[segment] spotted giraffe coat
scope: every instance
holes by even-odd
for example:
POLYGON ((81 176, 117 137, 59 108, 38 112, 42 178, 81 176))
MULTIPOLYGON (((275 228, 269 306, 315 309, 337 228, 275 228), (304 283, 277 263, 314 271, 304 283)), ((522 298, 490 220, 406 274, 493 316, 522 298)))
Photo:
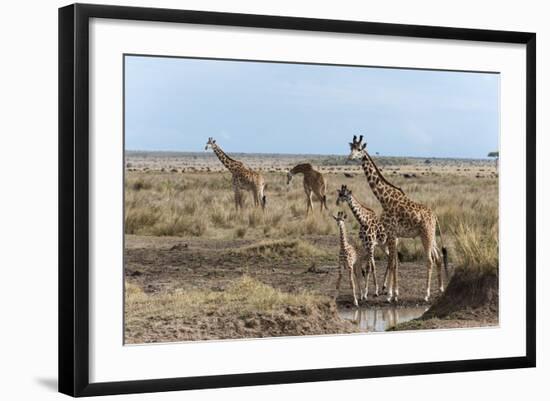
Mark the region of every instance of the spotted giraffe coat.
POLYGON ((243 191, 249 191, 252 193, 255 206, 261 205, 265 209, 266 199, 264 192, 266 185, 263 176, 259 173, 247 167, 240 161, 234 159, 227 155, 216 143, 215 139, 209 138, 205 150, 210 147, 223 165, 229 170, 232 175, 232 185, 235 197, 235 207, 238 209, 243 207, 244 202, 243 191))
MULTIPOLYGON (((356 199, 351 190, 348 189, 346 185, 342 185, 341 189, 337 193, 337 205, 341 202, 346 202, 350 208, 354 216, 360 225, 359 236, 365 250, 365 264, 361 266, 361 270, 365 279, 365 287, 361 294, 363 299, 367 299, 370 274, 372 273, 375 287, 375 296, 378 296, 378 283, 376 273, 376 267, 374 259, 374 250, 376 245, 383 247, 386 251, 386 245, 387 237, 384 226, 378 217, 375 211, 365 206, 356 199)), ((386 270, 384 281, 387 279, 388 269, 386 270)))
POLYGON ((390 272, 389 301, 391 301, 394 292, 397 300, 398 292, 398 281, 397 242, 398 238, 414 238, 420 236, 425 251, 427 263, 426 293, 425 300, 430 298, 430 288, 433 263, 435 262, 438 269, 438 278, 440 292, 444 290, 441 271, 442 257, 446 266, 446 249, 442 247, 442 256, 439 252, 436 241, 436 227, 438 223, 437 218, 430 208, 413 201, 406 196, 402 189, 397 187, 386 180, 366 150, 366 143, 362 144, 362 135, 358 138, 355 135, 350 145, 350 159, 361 159, 361 164, 370 188, 384 210, 380 219, 386 231, 389 255, 388 260, 388 268, 390 272))
POLYGON ((340 247, 339 256, 339 269, 336 287, 338 293, 339 292, 342 275, 344 269, 348 271, 350 283, 354 300, 354 305, 358 307, 358 302, 356 294, 356 287, 355 278, 356 274, 355 269, 355 264, 357 260, 357 254, 355 249, 347 240, 346 232, 344 220, 346 219, 346 215, 342 212, 338 212, 337 216, 333 216, 337 223, 339 228, 340 247))

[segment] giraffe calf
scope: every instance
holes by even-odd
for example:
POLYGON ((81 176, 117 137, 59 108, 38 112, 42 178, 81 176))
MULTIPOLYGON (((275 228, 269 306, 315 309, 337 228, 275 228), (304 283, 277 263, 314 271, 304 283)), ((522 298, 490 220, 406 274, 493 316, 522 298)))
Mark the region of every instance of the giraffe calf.
POLYGON ((354 300, 354 305, 358 307, 358 302, 356 294, 355 275, 355 264, 357 260, 357 254, 354 248, 347 240, 345 225, 344 221, 347 217, 345 213, 340 211, 337 216, 333 216, 337 223, 339 228, 340 238, 339 268, 336 286, 337 293, 339 292, 343 270, 346 269, 348 270, 350 282, 354 300))
MULTIPOLYGON (((361 267, 361 271, 365 279, 365 286, 361 298, 367 300, 370 273, 372 273, 375 287, 375 296, 379 296, 379 293, 374 256, 375 246, 380 246, 387 255, 388 252, 386 244, 387 236, 383 225, 374 211, 359 202, 352 192, 345 184, 337 192, 337 197, 336 204, 338 205, 342 202, 346 202, 360 225, 359 237, 365 250, 365 265, 361 267)), ((385 289, 389 269, 387 269, 384 278, 384 287, 385 289)))

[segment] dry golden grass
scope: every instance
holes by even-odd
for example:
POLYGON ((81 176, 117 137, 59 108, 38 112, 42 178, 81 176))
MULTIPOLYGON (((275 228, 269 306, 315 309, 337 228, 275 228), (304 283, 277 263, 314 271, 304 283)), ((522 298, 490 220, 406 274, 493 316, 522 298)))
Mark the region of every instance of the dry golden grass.
MULTIPOLYGON (((341 172, 327 174, 329 212, 319 213, 319 202, 314 203, 314 211, 307 218, 305 198, 300 176, 287 187, 285 172, 263 172, 267 185, 267 204, 265 212, 253 206, 250 194, 246 195, 245 210, 235 211, 229 172, 197 172, 175 173, 152 171, 127 171, 125 187, 125 231, 129 234, 165 236, 198 237, 212 239, 252 239, 256 241, 273 240, 296 240, 306 235, 337 236, 337 228, 330 214, 340 209, 349 211, 347 205, 335 206, 335 193, 341 184, 346 184, 365 205, 381 213, 381 208, 367 184, 363 173, 347 177, 341 172)), ((409 197, 432 208, 438 216, 443 231, 444 243, 450 249, 452 261, 460 260, 460 264, 481 263, 480 255, 487 250, 487 246, 495 248, 492 253, 498 255, 498 247, 485 236, 498 238, 498 178, 486 176, 478 179, 473 175, 455 174, 454 169, 446 167, 432 168, 430 175, 419 175, 411 179, 406 179, 391 166, 385 166, 384 173, 391 182, 402 188, 409 197)), ((414 261, 423 258, 423 249, 419 240, 402 239, 398 248, 404 261, 414 261)), ((356 238, 359 226, 351 217, 346 225, 351 238, 356 238)), ((383 257, 381 253, 377 251, 377 258, 383 257)))
POLYGON ((455 252, 457 259, 457 264, 459 268, 466 269, 470 271, 484 273, 497 273, 498 269, 499 259, 498 228, 497 219, 490 225, 469 224, 459 223, 454 231, 455 235, 455 252))
POLYGON ((138 285, 126 283, 126 302, 127 314, 130 318, 126 323, 131 325, 134 323, 131 319, 139 320, 147 316, 154 316, 159 319, 170 318, 193 314, 208 314, 209 311, 214 310, 219 313, 226 312, 232 314, 239 313, 242 317, 254 313, 266 313, 290 306, 306 306, 329 301, 324 297, 307 292, 295 293, 286 293, 273 288, 255 279, 245 275, 240 279, 235 281, 223 291, 214 291, 202 289, 192 290, 178 290, 171 293, 163 292, 156 294, 146 294, 138 285))
POLYGON ((329 332, 350 332, 355 330, 352 326, 337 317, 334 304, 328 298, 305 291, 297 293, 285 293, 245 275, 230 284, 227 288, 216 291, 208 289, 179 290, 154 294, 146 294, 138 285, 126 283, 125 323, 126 341, 130 343, 225 338, 260 337, 282 335, 323 334, 327 329, 326 325, 330 326, 329 332))

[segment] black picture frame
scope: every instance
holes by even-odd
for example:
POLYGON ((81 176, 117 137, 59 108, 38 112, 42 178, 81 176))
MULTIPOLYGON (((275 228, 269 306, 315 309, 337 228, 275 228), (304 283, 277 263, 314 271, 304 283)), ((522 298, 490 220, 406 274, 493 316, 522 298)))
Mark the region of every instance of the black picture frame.
POLYGON ((72 396, 87 396, 227 387, 395 376, 535 367, 536 363, 536 161, 536 33, 425 26, 227 13, 98 5, 74 4, 59 9, 59 294, 59 391, 72 396), (526 271, 526 355, 519 357, 467 360, 375 366, 359 366, 338 368, 189 377, 115 382, 89 383, 89 221, 89 161, 88 102, 89 20, 94 17, 99 18, 280 29, 476 41, 526 44, 526 186, 526 255, 526 271))

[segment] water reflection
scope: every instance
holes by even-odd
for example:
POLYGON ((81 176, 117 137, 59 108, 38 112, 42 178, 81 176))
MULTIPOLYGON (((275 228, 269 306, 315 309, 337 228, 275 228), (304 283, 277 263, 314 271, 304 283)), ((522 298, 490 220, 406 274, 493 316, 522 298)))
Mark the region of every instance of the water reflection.
POLYGON ((428 308, 424 306, 422 307, 401 307, 359 308, 340 309, 339 313, 342 318, 349 320, 358 325, 361 331, 384 331, 398 324, 420 317, 428 308))

